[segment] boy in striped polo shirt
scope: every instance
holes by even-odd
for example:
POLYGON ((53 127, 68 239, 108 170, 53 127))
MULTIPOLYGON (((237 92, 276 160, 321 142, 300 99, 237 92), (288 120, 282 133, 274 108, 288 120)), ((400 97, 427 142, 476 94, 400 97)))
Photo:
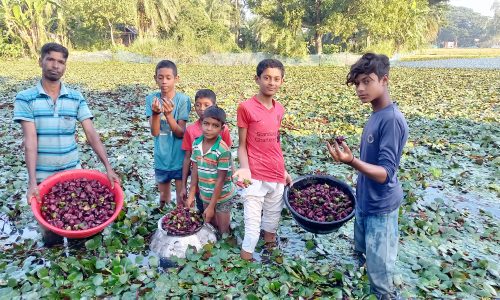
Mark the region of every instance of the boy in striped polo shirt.
POLYGON ((230 229, 230 213, 232 205, 232 199, 236 192, 235 186, 232 180, 232 162, 230 148, 222 139, 220 134, 225 123, 226 115, 223 109, 215 106, 211 106, 204 111, 202 118, 202 125, 203 135, 193 142, 191 161, 192 161, 192 168, 190 192, 186 203, 189 208, 192 205, 195 199, 196 190, 197 186, 200 192, 200 197, 204 204, 204 210, 203 215, 206 222, 210 222, 218 229, 220 233, 229 233, 230 229))
MULTIPOLYGON (((37 185, 47 177, 57 172, 71 169, 80 168, 80 164, 77 144, 75 138, 76 121, 80 121, 89 143, 104 165, 112 187, 115 181, 119 182, 119 178, 110 165, 105 149, 93 126, 92 120, 93 116, 90 111, 84 98, 80 92, 67 87, 61 82, 61 78, 64 74, 69 53, 66 47, 56 43, 47 43, 42 47, 39 64, 42 69, 42 78, 36 86, 20 92, 16 95, 14 106, 14 121, 22 125, 25 160, 28 171, 28 185, 27 200, 29 205, 33 196, 40 202, 37 185)), ((48 232, 43 232, 44 242, 54 241, 53 236, 48 232)), ((59 243, 62 239, 54 242, 59 243)))

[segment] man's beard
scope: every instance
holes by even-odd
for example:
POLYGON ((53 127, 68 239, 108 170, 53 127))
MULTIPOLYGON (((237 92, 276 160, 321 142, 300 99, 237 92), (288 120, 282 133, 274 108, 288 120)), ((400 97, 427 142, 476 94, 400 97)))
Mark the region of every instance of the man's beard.
POLYGON ((62 76, 62 74, 51 74, 50 72, 46 72, 44 77, 48 80, 51 81, 55 81, 53 82, 59 81, 62 76))

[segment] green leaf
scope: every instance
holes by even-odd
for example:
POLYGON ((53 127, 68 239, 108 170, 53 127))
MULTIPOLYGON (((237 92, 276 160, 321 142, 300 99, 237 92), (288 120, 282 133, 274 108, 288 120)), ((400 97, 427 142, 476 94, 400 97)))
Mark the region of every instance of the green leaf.
POLYGON ((128 280, 128 274, 123 274, 119 276, 119 279, 120 283, 125 284, 128 280))
POLYGON ((97 236, 92 239, 85 242, 85 245, 88 250, 95 250, 102 246, 102 240, 101 236, 97 236))
POLYGON ((102 286, 98 286, 95 290, 95 296, 99 296, 104 295, 105 291, 105 290, 102 286))
POLYGON ((83 280, 83 274, 79 272, 74 272, 70 274, 69 274, 67 278, 69 281, 78 282, 83 280))
POLYGON ((248 294, 247 293, 246 298, 248 300, 259 300, 260 298, 256 295, 252 293, 248 294))
POLYGON ((104 280, 102 274, 96 274, 98 275, 94 276, 93 280, 93 284, 96 286, 100 286, 103 282, 104 280))
POLYGON ((133 249, 140 248, 144 246, 144 238, 141 236, 136 236, 128 241, 128 246, 133 249))
POLYGON ((155 268, 159 266, 159 258, 155 256, 150 256, 148 259, 149 265, 150 267, 155 268))
POLYGON ((314 240, 310 239, 312 240, 307 240, 305 244, 306 248, 306 249, 311 250, 315 248, 315 244, 314 240))
POLYGON ((106 262, 103 260, 97 260, 95 264, 96 269, 101 270, 105 268, 106 266, 106 262))
POLYGON ((47 268, 42 268, 38 270, 37 273, 38 278, 43 278, 47 276, 48 276, 49 272, 47 268))

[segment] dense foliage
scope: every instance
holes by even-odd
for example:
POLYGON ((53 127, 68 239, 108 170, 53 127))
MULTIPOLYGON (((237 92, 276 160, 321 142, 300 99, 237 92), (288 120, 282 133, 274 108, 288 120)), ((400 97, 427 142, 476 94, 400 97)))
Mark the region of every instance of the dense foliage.
POLYGON ((188 58, 207 53, 218 52, 260 51, 294 57, 327 53, 373 51, 389 54, 422 48, 434 42, 441 27, 441 38, 461 39, 460 45, 469 47, 475 38, 494 41, 498 34, 500 16, 497 11, 492 21, 464 9, 453 9, 448 14, 447 0, 414 0, 410 1, 390 0, 385 1, 375 0, 288 0, 284 1, 268 0, 129 0, 119 1, 105 0, 96 2, 91 0, 1 0, 0 5, 0 56, 36 55, 43 43, 50 41, 57 41, 78 50, 96 50, 107 49, 118 50, 131 43, 129 50, 149 55, 188 58), (487 28, 479 27, 488 23, 487 28))
MULTIPOLYGON (((149 255, 149 240, 164 212, 158 212, 158 194, 154 181, 152 140, 144 113, 144 96, 154 89, 153 75, 154 65, 113 63, 69 63, 65 81, 83 92, 95 117, 94 123, 107 148, 112 164, 121 175, 127 203, 119 218, 101 234, 78 245, 48 249, 42 247, 36 224, 24 198, 27 178, 21 148, 21 127, 12 122, 13 99, 17 91, 34 85, 40 73, 35 61, 4 61, 0 65, 0 209, 2 216, 0 248, 0 297, 10 299, 70 298, 151 299, 191 299, 232 297, 246 299, 349 298, 360 299, 368 295, 368 281, 365 269, 356 262, 353 251, 353 220, 333 234, 319 236, 304 232, 285 210, 278 234, 281 250, 262 254, 260 262, 248 263, 239 259, 239 248, 229 238, 207 247, 197 253, 189 249, 186 259, 177 260, 178 267, 163 270, 157 257, 149 255)), ((500 241, 498 198, 500 191, 498 180, 500 139, 499 112, 500 79, 497 70, 394 69, 391 74, 390 92, 406 116, 410 127, 410 138, 404 151, 399 175, 405 192, 405 202, 400 212, 401 237, 396 281, 404 295, 418 298, 487 299, 498 297, 500 241)), ((353 90, 342 83, 348 69, 329 67, 289 67, 286 71, 286 81, 277 95, 288 111, 283 123, 282 142, 288 171, 294 176, 318 172, 331 174, 353 186, 357 175, 348 167, 333 162, 326 150, 325 141, 342 134, 356 154, 363 125, 370 113, 370 107, 361 105, 353 90)), ((237 104, 255 92, 254 67, 208 67, 179 65, 181 80, 177 87, 192 97, 197 89, 207 87, 216 90, 219 103, 227 112, 231 134, 237 146, 235 118, 237 104)), ((86 142, 84 132, 79 130, 79 142, 83 167, 104 170, 86 142)), ((238 203, 233 211, 232 224, 236 236, 241 237, 243 230, 242 206, 238 203)))

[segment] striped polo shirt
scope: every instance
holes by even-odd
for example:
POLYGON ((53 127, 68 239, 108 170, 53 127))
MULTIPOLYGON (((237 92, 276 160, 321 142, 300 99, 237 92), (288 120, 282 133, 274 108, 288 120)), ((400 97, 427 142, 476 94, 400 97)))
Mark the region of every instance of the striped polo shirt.
POLYGON ((216 185, 218 170, 228 170, 218 202, 221 203, 228 201, 235 195, 236 191, 235 186, 232 180, 232 164, 230 148, 226 144, 219 135, 214 145, 209 149, 207 153, 203 153, 202 146, 203 136, 200 137, 193 142, 193 151, 190 160, 197 163, 198 177, 198 185, 201 200, 208 203, 211 202, 212 195, 216 185))
POLYGON ((75 90, 68 88, 62 83, 59 95, 55 103, 43 88, 40 81, 36 86, 26 90, 19 92, 16 96, 14 104, 14 121, 19 123, 22 121, 34 122, 37 134, 37 139, 38 151, 36 166, 36 178, 37 182, 41 182, 47 177, 59 171, 76 168, 79 164, 79 158, 77 144, 75 138, 76 120, 81 122, 86 119, 93 117, 82 94, 75 90))

